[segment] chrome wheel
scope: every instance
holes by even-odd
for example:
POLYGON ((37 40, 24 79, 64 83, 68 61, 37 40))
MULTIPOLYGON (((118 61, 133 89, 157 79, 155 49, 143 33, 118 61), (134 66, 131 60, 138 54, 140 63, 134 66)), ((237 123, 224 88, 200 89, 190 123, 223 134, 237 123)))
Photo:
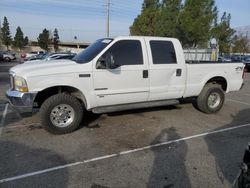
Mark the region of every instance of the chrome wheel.
POLYGON ((73 108, 69 105, 65 104, 60 104, 53 108, 50 114, 50 119, 54 126, 62 128, 65 127, 69 126, 73 121, 75 117, 75 112, 73 108))
POLYGON ((215 108, 219 106, 221 102, 221 98, 219 94, 220 93, 213 92, 215 93, 211 93, 208 98, 208 106, 211 108, 215 108))

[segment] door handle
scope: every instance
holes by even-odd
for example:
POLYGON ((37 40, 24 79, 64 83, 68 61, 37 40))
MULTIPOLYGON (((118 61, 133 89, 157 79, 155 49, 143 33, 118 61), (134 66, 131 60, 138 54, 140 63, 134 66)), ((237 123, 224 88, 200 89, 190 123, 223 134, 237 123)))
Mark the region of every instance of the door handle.
POLYGON ((148 70, 143 70, 143 78, 148 78, 148 70))
POLYGON ((176 76, 179 77, 182 75, 182 69, 176 69, 176 76))

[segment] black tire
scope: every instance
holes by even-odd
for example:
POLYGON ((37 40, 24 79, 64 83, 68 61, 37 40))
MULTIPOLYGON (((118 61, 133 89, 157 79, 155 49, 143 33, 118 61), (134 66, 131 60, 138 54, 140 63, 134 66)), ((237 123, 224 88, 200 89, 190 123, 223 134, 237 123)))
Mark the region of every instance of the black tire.
POLYGON ((40 115, 42 124, 47 131, 54 134, 64 134, 69 133, 74 131, 79 127, 82 120, 83 114, 83 107, 79 101, 74 97, 70 95, 64 94, 57 94, 48 98, 42 105, 40 111, 40 115))
POLYGON ((5 56, 4 61, 9 62, 12 60, 8 57, 6 57, 5 56))
POLYGON ((209 83, 205 85, 200 94, 197 98, 195 106, 201 111, 208 114, 215 113, 219 111, 222 107, 224 103, 225 97, 224 92, 219 84, 217 84, 209 83), (215 97, 214 101, 211 102, 212 98, 212 97, 216 96, 215 97), (213 105, 214 102, 214 107, 213 105))
POLYGON ((249 171, 248 173, 244 173, 242 171, 238 179, 238 188, 250 188, 250 182, 249 171))

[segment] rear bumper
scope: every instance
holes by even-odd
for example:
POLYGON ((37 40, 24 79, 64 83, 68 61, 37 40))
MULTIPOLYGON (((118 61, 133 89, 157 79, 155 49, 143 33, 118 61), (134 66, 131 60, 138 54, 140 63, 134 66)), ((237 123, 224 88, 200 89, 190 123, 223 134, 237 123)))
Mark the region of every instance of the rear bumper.
POLYGON ((35 98, 37 94, 37 92, 31 92, 23 93, 18 91, 8 90, 6 93, 6 97, 7 97, 10 104, 12 108, 16 111, 22 116, 24 117, 31 116, 33 112, 33 103, 35 98))

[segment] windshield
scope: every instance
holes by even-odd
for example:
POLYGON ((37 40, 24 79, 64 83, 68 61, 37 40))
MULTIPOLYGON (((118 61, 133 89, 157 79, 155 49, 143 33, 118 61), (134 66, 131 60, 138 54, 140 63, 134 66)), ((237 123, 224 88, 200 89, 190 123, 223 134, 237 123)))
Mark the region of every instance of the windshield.
POLYGON ((77 62, 78 63, 86 63, 92 60, 94 60, 92 59, 103 50, 113 39, 107 38, 103 39, 100 39, 98 40, 94 43, 81 52, 75 56, 72 60, 77 62))

